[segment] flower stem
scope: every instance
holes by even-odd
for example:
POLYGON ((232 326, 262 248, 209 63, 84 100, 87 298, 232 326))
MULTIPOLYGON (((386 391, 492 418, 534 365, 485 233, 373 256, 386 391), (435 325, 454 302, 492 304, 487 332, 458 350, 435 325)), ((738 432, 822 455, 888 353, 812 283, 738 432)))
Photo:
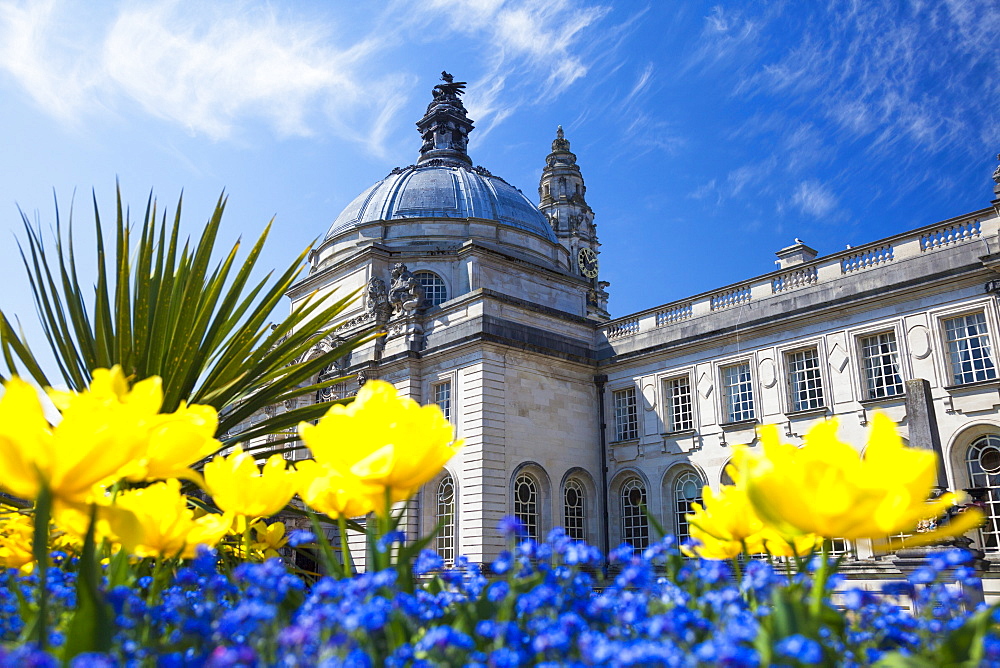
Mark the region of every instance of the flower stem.
POLYGON ((246 524, 243 534, 243 539, 244 561, 248 563, 251 562, 251 553, 252 539, 251 534, 252 528, 250 518, 243 518, 246 524))
POLYGON ((347 529, 346 518, 340 513, 337 518, 339 538, 342 555, 343 565, 347 576, 353 576, 355 572, 353 561, 347 537, 347 529))
POLYGON ((337 579, 344 578, 343 566, 340 565, 334 557, 333 552, 320 523, 316 513, 307 506, 305 510, 310 520, 319 548, 319 553, 320 561, 327 573, 337 579))
POLYGON ((829 563, 830 541, 824 538, 822 545, 821 552, 821 562, 813 583, 810 601, 810 613, 814 618, 818 616, 821 610, 827 582, 829 575, 829 563))
POLYGON ((375 542, 376 548, 375 552, 376 570, 382 570, 388 568, 391 564, 392 560, 391 551, 391 543, 385 540, 385 551, 379 550, 380 544, 392 530, 391 523, 391 495, 392 491, 390 487, 386 486, 384 492, 384 499, 383 497, 384 508, 382 513, 377 513, 377 521, 378 531, 375 542))
POLYGON ((40 650, 44 650, 47 644, 48 628, 48 602, 47 579, 49 563, 48 539, 52 504, 52 496, 47 484, 43 483, 36 500, 35 509, 34 528, 32 548, 38 574, 38 617, 35 628, 37 642, 40 650))

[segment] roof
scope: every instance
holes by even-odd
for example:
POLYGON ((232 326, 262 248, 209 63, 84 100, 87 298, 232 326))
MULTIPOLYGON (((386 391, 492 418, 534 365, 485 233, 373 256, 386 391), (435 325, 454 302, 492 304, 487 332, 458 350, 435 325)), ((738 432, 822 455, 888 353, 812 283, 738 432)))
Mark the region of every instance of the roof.
POLYGON ((557 242, 545 215, 519 190, 480 167, 473 168, 447 160, 431 160, 419 164, 393 170, 389 175, 360 194, 339 215, 329 229, 326 238, 331 239, 360 226, 374 222, 421 218, 451 218, 460 219, 475 218, 495 221, 507 226, 534 233, 552 242, 557 242))

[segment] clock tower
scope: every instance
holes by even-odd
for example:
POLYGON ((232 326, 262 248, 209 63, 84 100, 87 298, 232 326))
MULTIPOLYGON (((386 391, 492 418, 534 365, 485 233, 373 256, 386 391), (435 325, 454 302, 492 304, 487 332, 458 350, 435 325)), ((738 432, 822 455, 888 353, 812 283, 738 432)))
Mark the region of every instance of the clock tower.
POLYGON ((571 263, 570 271, 589 283, 587 299, 587 315, 598 320, 608 320, 607 305, 608 296, 605 288, 610 284, 599 280, 599 248, 593 211, 585 200, 586 187, 575 154, 570 151, 570 142, 565 138, 563 128, 559 126, 540 179, 539 192, 539 210, 545 214, 559 243, 569 251, 571 263))

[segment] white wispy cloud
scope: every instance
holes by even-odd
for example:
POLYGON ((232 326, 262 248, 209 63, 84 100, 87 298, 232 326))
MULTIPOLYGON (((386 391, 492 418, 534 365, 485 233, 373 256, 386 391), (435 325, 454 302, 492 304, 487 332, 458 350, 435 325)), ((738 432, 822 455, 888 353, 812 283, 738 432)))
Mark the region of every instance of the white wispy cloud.
POLYGON ((682 71, 698 68, 711 67, 718 64, 744 61, 756 51, 756 42, 759 38, 762 21, 754 17, 748 17, 741 11, 715 6, 705 18, 701 38, 694 49, 682 65, 682 71))
POLYGON ((64 16, 55 0, 43 0, 38 2, 20 3, 9 2, 0 4, 0 67, 22 84, 40 109, 67 122, 74 119, 79 108, 100 84, 100 62, 87 50, 85 37, 89 37, 86 21, 81 17, 64 16))
POLYGON ((478 49, 484 56, 484 74, 469 84, 477 90, 476 98, 469 100, 469 114, 479 122, 476 139, 480 140, 518 108, 532 100, 554 98, 586 75, 589 69, 588 61, 596 39, 584 40, 584 34, 593 28, 609 11, 608 7, 587 4, 576 0, 430 0, 416 4, 409 0, 397 0, 390 14, 394 21, 406 23, 412 33, 433 26, 438 33, 443 24, 452 33, 463 35, 479 45, 478 49))
POLYGON ((401 75, 370 76, 365 67, 383 45, 380 38, 362 35, 342 46, 331 38, 332 25, 281 14, 265 6, 231 2, 199 6, 198 11, 172 0, 162 0, 100 11, 53 0, 41 3, 11 1, 0 4, 0 67, 12 76, 45 112, 72 123, 104 111, 125 115, 136 109, 216 140, 232 137, 250 122, 264 121, 279 135, 308 136, 321 126, 365 144, 375 153, 382 153, 381 130, 401 104, 401 75))
POLYGON ((335 98, 346 108, 359 104, 362 91, 355 66, 377 45, 366 39, 342 51, 331 48, 328 34, 316 26, 280 18, 266 9, 234 14, 227 11, 187 13, 177 4, 168 2, 124 9, 110 28, 103 44, 103 63, 109 78, 149 113, 177 122, 216 139, 228 136, 239 118, 265 117, 281 135, 310 135, 309 115, 319 110, 324 101, 335 98))
POLYGON ((0 0, 0 68, 18 82, 44 112, 71 123, 103 113, 130 114, 138 110, 216 140, 235 138, 248 126, 262 121, 280 136, 307 136, 325 131, 365 144, 372 153, 384 155, 386 131, 419 83, 413 74, 384 66, 398 44, 412 44, 421 27, 435 26, 428 34, 441 41, 453 35, 479 45, 477 93, 469 112, 481 122, 480 138, 528 100, 557 96, 588 73, 587 44, 582 38, 609 10, 574 0, 432 0, 426 3, 396 2, 361 27, 337 25, 330 14, 311 16, 282 12, 278 6, 241 0, 200 5, 195 13, 189 5, 170 0, 102 7, 97 11, 60 0, 0 0))
MULTIPOLYGON (((739 129, 741 137, 749 130, 768 140, 784 174, 799 184, 794 197, 783 198, 787 208, 814 215, 839 202, 810 179, 837 180, 840 175, 821 172, 850 155, 854 172, 879 171, 882 182, 905 195, 922 186, 944 188, 924 165, 936 158, 978 160, 995 152, 1000 118, 1000 76, 1000 51, 989 46, 1000 32, 1000 5, 994 0, 958 0, 895 2, 891 0, 830 0, 825 3, 769 3, 731 8, 716 7, 703 18, 702 29, 683 68, 690 76, 711 76, 716 84, 728 88, 735 104, 766 110, 745 121, 739 129)), ((766 182, 756 194, 767 194, 766 182)))
POLYGON ((828 187, 816 180, 807 180, 798 184, 792 197, 792 203, 806 214, 819 218, 825 217, 835 211, 838 201, 836 197, 828 187))
MULTIPOLYGON (((970 111, 977 119, 985 112, 1000 121, 996 106, 985 101, 1000 99, 1000 78, 983 74, 996 71, 1000 64, 996 49, 985 48, 1000 30, 1000 5, 991 0, 951 0, 936 4, 835 1, 815 12, 790 47, 781 53, 758 54, 734 89, 740 94, 765 94, 813 109, 832 123, 832 130, 850 139, 865 139, 872 154, 883 154, 902 143, 929 152, 955 147, 978 152, 985 148, 970 131, 980 124, 968 122, 970 111), (942 67, 941 49, 947 48, 952 67, 942 67)), ((773 30, 783 30, 781 20, 774 20, 773 30)))

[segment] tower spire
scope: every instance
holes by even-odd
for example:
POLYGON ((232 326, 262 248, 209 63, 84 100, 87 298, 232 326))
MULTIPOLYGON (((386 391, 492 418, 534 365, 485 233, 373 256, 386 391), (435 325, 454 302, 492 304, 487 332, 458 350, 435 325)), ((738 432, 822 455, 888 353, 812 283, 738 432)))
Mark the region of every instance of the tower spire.
POLYGON ((586 187, 576 156, 570 149, 570 144, 561 125, 557 129, 539 184, 540 210, 546 215, 558 241, 569 253, 570 271, 590 282, 587 300, 588 315, 598 319, 607 319, 607 295, 605 288, 610 284, 598 280, 598 261, 599 245, 593 211, 585 200, 586 187))
POLYGON ((453 76, 444 70, 441 74, 442 83, 436 84, 432 90, 433 98, 424 115, 416 124, 423 140, 417 165, 435 159, 468 166, 472 166, 472 162, 467 153, 468 134, 474 129, 473 121, 469 119, 461 98, 467 82, 455 82, 453 76))

